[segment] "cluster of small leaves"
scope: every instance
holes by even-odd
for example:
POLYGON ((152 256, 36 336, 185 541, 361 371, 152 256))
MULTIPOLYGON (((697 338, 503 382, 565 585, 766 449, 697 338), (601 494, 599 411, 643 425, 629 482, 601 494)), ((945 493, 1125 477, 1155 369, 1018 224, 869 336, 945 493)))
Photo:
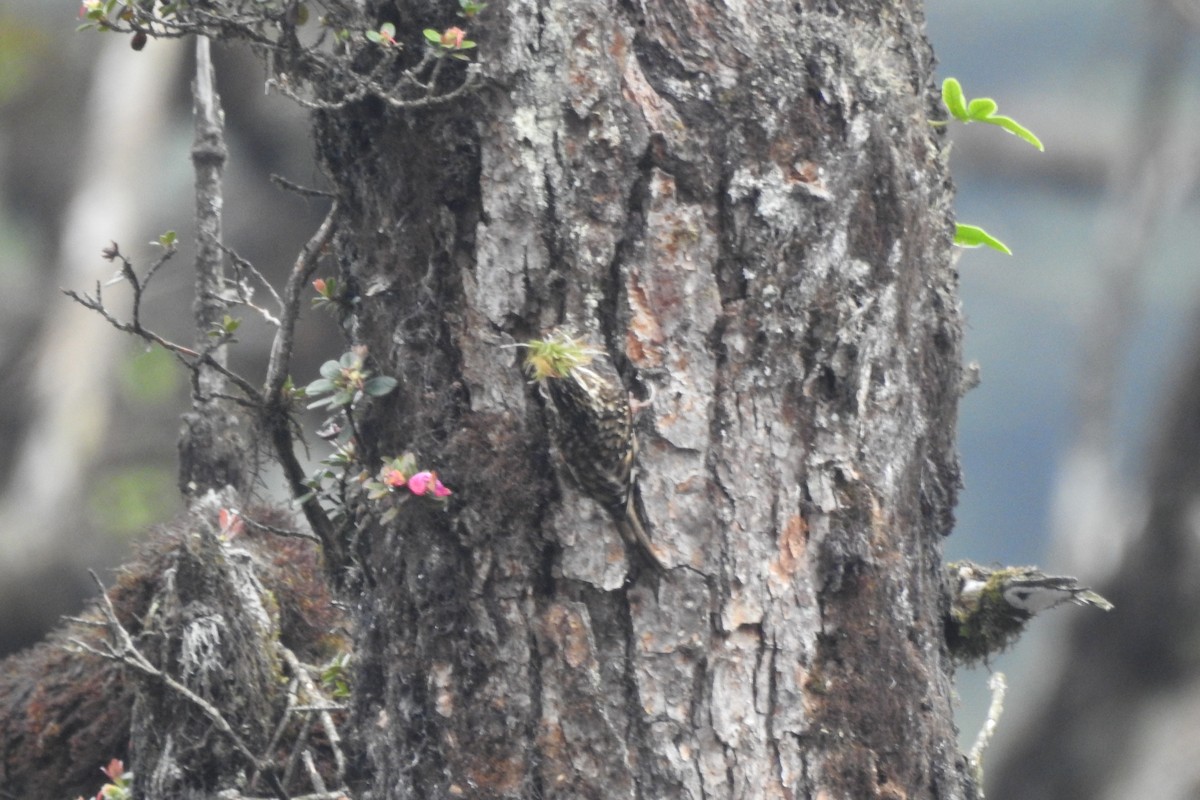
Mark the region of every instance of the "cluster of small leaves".
POLYGON ((377 44, 381 44, 391 46, 397 46, 398 43, 395 37, 396 31, 395 27, 393 23, 388 22, 381 25, 378 30, 368 30, 365 34, 366 39, 377 44))
POLYGON ((999 105, 994 99, 983 97, 967 101, 960 82, 952 76, 944 80, 942 90, 943 101, 952 116, 964 123, 979 122, 996 125, 1019 137, 1040 151, 1045 151, 1041 140, 1029 130, 1009 117, 996 114, 999 105))
POLYGON ((475 2, 472 0, 459 0, 460 9, 459 16, 469 20, 473 18, 481 12, 487 7, 486 3, 475 2))
POLYGON ((467 33, 462 29, 457 27, 451 27, 440 33, 433 29, 424 29, 423 34, 427 42, 435 47, 440 55, 446 55, 459 60, 469 60, 469 56, 462 51, 468 50, 476 47, 476 43, 465 38, 467 33))
MULTIPOLYGON (((455 81, 441 80, 437 65, 444 56, 469 61, 464 53, 475 46, 458 27, 424 34, 432 46, 418 64, 402 66, 398 59, 404 37, 392 23, 379 24, 362 5, 326 0, 227 0, 221 3, 186 1, 158 3, 147 0, 83 0, 80 9, 84 29, 131 34, 134 48, 141 49, 149 38, 176 38, 196 34, 227 40, 241 39, 268 53, 275 71, 268 84, 307 108, 337 109, 372 95, 397 108, 413 108, 450 102, 477 87, 481 76, 475 68, 459 74, 455 81), (332 83, 346 86, 337 100, 327 100, 301 88, 332 83), (369 71, 363 73, 363 47, 377 48, 384 47, 384 58, 372 57, 375 62, 369 71), (318 23, 317 33, 301 36, 298 29, 308 23, 312 15, 318 23), (320 14, 309 15, 309 5, 319 8, 320 14)), ((472 20, 486 7, 483 3, 459 0, 461 17, 472 20)))
POLYGON ((351 693, 349 665, 351 657, 346 653, 340 653, 321 669, 320 676, 321 685, 333 700, 343 700, 349 697, 351 693))
POLYGON ((123 763, 120 759, 113 759, 101 770, 109 780, 98 792, 92 800, 132 800, 132 772, 125 771, 123 763))
POLYGON ((223 15, 203 4, 181 0, 156 4, 145 0, 82 0, 78 16, 84 20, 77 30, 94 30, 136 34, 133 46, 138 51, 145 45, 147 34, 158 36, 175 37, 199 31, 201 26, 212 26, 222 19, 241 25, 246 24, 258 26, 266 22, 285 20, 295 25, 303 25, 308 19, 308 9, 305 3, 288 4, 279 0, 243 0, 229 4, 223 15))
POLYGON ((320 278, 313 281, 312 285, 318 296, 312 299, 312 308, 316 309, 321 308, 332 311, 342 312, 348 310, 349 303, 343 286, 334 277, 320 278))
POLYGON ((415 495, 440 501, 452 494, 433 470, 419 468, 415 455, 408 453, 384 460, 383 466, 374 476, 363 467, 356 442, 355 411, 365 399, 384 396, 396 388, 398 382, 394 378, 372 374, 365 366, 365 348, 351 349, 335 361, 327 361, 320 369, 322 377, 302 389, 302 395, 312 401, 308 408, 327 407, 335 412, 323 425, 317 435, 334 443, 335 448, 307 482, 310 492, 299 500, 317 497, 329 513, 330 518, 344 524, 352 522, 358 510, 384 524, 396 516, 401 505, 415 495), (369 505, 365 508, 358 505, 355 498, 365 497, 369 505))
POLYGON ((389 376, 373 375, 364 365, 365 351, 361 348, 355 348, 343 354, 339 359, 325 362, 320 369, 321 377, 304 387, 305 397, 316 399, 309 403, 308 408, 329 407, 333 409, 355 405, 365 397, 381 397, 393 391, 397 385, 397 380, 389 376))
MULTIPOLYGON (((951 76, 944 80, 942 88, 942 99, 952 117, 964 123, 979 122, 996 125, 1029 143, 1040 151, 1044 151, 1044 146, 1038 137, 1010 117, 995 114, 999 105, 991 98, 982 97, 967 101, 960 82, 951 76)), ((978 226, 956 223, 954 244, 961 247, 970 248, 986 246, 1011 256, 1011 250, 1002 242, 978 226)))
POLYGON ((228 314, 224 314, 222 320, 214 325, 212 329, 207 332, 208 336, 215 339, 220 339, 224 342, 228 343, 232 343, 236 342, 235 333, 241 324, 241 319, 232 317, 228 314))
POLYGON ((563 329, 555 329, 542 339, 531 340, 521 345, 527 350, 524 362, 525 371, 531 380, 540 382, 548 378, 555 379, 566 377, 573 370, 591 363, 597 352, 583 340, 575 337, 570 332, 563 329))
POLYGON ((412 496, 422 496, 437 500, 443 500, 452 494, 451 490, 444 486, 434 470, 419 470, 416 458, 411 452, 400 456, 384 460, 383 465, 373 479, 365 474, 359 476, 368 500, 388 506, 380 515, 380 523, 386 523, 398 514, 400 506, 412 496))

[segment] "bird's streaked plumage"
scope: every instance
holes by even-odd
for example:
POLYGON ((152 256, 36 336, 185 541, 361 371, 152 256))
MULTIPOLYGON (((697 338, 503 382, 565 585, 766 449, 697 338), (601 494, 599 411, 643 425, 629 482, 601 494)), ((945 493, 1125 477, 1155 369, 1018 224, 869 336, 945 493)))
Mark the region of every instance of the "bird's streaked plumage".
POLYGON ((528 342, 525 363, 526 372, 538 385, 550 411, 550 431, 575 484, 610 515, 627 543, 641 550, 656 567, 664 566, 639 517, 634 502, 633 490, 636 479, 637 443, 628 393, 606 352, 557 328, 541 339, 528 342))

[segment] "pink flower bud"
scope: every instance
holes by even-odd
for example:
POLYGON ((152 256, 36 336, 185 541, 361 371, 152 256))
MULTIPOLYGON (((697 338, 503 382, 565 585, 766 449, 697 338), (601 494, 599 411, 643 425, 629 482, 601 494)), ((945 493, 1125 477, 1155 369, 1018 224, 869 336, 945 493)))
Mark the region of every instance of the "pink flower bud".
POLYGON ((441 39, 441 43, 443 47, 456 49, 460 48, 465 37, 465 31, 457 27, 452 27, 445 30, 442 34, 441 39))
POLYGON ((385 471, 382 477, 382 482, 391 487, 398 487, 403 486, 406 482, 405 476, 398 469, 392 468, 385 471))
POLYGON ((416 495, 424 495, 432 482, 436 480, 431 471, 422 471, 411 477, 408 481, 408 487, 411 492, 416 495))

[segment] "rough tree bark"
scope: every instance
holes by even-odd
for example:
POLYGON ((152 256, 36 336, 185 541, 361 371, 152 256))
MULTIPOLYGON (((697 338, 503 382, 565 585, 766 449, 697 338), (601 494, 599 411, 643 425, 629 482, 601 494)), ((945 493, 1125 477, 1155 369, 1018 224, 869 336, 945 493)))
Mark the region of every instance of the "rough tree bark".
MULTIPOLYGON (((941 537, 949 531, 959 477, 953 441, 960 368, 960 322, 950 250, 950 189, 931 87, 932 59, 918 2, 818 4, 617 3, 496 3, 474 29, 491 81, 475 98, 443 109, 399 114, 371 101, 317 116, 317 148, 350 215, 334 241, 343 276, 360 300, 352 335, 402 386, 365 421, 367 460, 414 448, 458 489, 448 514, 415 512, 367 537, 356 713, 375 797, 964 797, 973 793, 957 751, 942 627, 941 537), (630 391, 653 402, 640 418, 642 498, 653 536, 667 552, 668 574, 626 576, 620 541, 597 508, 555 480, 536 394, 525 384, 513 344, 565 323, 612 352, 630 391)), ((398 31, 430 25, 428 3, 399 3, 398 31)))
MULTIPOLYGON (((950 530, 959 475, 954 447, 961 327, 950 248, 950 188, 932 78, 920 2, 736 3, 493 2, 472 26, 486 77, 478 91, 453 103, 400 111, 371 96, 315 115, 315 140, 342 210, 333 242, 353 344, 366 346, 372 369, 401 379, 398 390, 370 405, 356 428, 365 465, 410 449, 456 490, 447 508, 409 502, 393 523, 368 530, 354 542, 354 568, 335 574, 356 605, 350 785, 372 798, 680 797, 969 798, 977 794, 955 740, 940 539, 950 530), (519 343, 564 324, 610 352, 629 390, 647 405, 639 417, 641 506, 668 568, 662 575, 630 567, 610 519, 556 476, 537 395, 521 375, 519 343)), ((163 731, 178 721, 179 743, 191 744, 206 721, 197 702, 178 715, 144 704, 172 693, 141 690, 132 746, 140 789, 196 794, 239 785, 236 746, 194 763, 204 774, 139 774, 139 752, 167 765, 163 731)), ((184 629, 227 612, 217 607, 232 565, 174 594, 184 629)), ((455 22, 428 2, 366 3, 401 34, 455 22)), ((274 668, 243 646, 246 664, 237 698, 274 668)), ((256 754, 272 726, 252 718, 238 728, 256 754)), ((452 88, 457 61, 435 73, 452 88)), ((317 96, 340 100, 337 87, 316 85, 317 96)), ((194 552, 216 545, 208 530, 194 552)))

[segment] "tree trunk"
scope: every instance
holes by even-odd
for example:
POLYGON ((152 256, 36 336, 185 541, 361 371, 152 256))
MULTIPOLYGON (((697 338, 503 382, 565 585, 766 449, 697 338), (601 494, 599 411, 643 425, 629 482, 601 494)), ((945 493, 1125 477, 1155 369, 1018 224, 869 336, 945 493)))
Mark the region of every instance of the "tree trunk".
MULTIPOLYGON (((961 798, 975 794, 955 742, 950 666, 943 643, 941 537, 950 530, 959 474, 954 448, 961 324, 950 252, 952 192, 946 167, 920 3, 853 0, 823 11, 794 4, 558 2, 491 4, 471 27, 488 78, 478 93, 445 107, 399 112, 369 99, 317 117, 317 147, 349 214, 333 245, 357 308, 352 332, 380 372, 400 377, 400 389, 372 407, 360 430, 367 463, 412 449, 456 490, 446 513, 409 503, 393 525, 368 531, 358 545, 363 580, 355 711, 373 797, 680 797, 961 798), (558 479, 537 394, 521 374, 518 344, 562 324, 610 352, 630 392, 649 403, 639 418, 641 499, 649 530, 670 568, 662 575, 630 568, 613 525, 598 506, 558 479)), ((398 2, 400 32, 435 25, 426 2, 398 2)))

